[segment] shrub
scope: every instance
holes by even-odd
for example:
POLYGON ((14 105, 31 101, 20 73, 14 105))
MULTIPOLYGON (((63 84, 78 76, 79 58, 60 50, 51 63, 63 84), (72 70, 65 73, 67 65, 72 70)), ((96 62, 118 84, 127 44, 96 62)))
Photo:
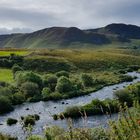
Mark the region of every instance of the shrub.
POLYGON ((54 75, 49 74, 45 76, 44 79, 44 86, 48 87, 52 90, 50 91, 54 91, 57 83, 57 77, 54 75))
POLYGON ((119 90, 114 93, 115 97, 119 100, 120 103, 124 104, 126 102, 128 106, 131 106, 133 102, 133 98, 134 99, 131 93, 126 89, 121 89, 123 90, 119 90))
MULTIPOLYGON (((62 114, 62 116, 64 115, 67 119, 68 117, 74 117, 75 118, 75 117, 79 117, 79 115, 81 116, 80 112, 81 112, 81 108, 78 106, 67 107, 64 114, 62 114)), ((61 114, 60 115, 61 115, 61 114)), ((61 116, 60 117, 61 117, 61 116)))
POLYGON ((39 120, 40 118, 41 117, 37 114, 33 114, 35 115, 29 115, 21 118, 21 119, 23 122, 25 127, 29 125, 35 125, 35 122, 39 120))
POLYGON ((40 120, 40 116, 38 114, 34 114, 34 117, 36 121, 40 120))
POLYGON ((12 104, 15 105, 21 104, 25 101, 25 97, 22 93, 18 92, 14 94, 13 94, 10 99, 11 99, 12 104))
POLYGON ((56 73, 56 76, 59 77, 64 76, 69 78, 69 73, 65 71, 60 71, 56 73))
POLYGON ((6 87, 0 87, 0 96, 7 96, 7 97, 11 95, 12 95, 12 90, 11 92, 10 88, 6 87))
POLYGON ((0 114, 9 112, 13 110, 13 107, 10 101, 7 97, 4 97, 0 96, 0 114))
POLYGON ((133 81, 134 78, 130 76, 126 75, 122 75, 120 76, 121 82, 129 82, 133 81))
POLYGON ((140 82, 137 83, 132 85, 131 85, 127 87, 127 91, 128 89, 132 95, 137 99, 135 100, 139 100, 140 102, 140 82))
POLYGON ((56 90, 61 93, 67 93, 74 90, 74 87, 71 81, 66 77, 63 76, 59 78, 57 83, 56 90))
POLYGON ((41 77, 36 74, 32 72, 18 72, 16 75, 15 81, 16 80, 18 86, 19 86, 26 82, 31 82, 35 83, 40 87, 38 88, 42 88, 42 81, 41 77))
POLYGON ((10 126, 17 123, 18 121, 17 120, 12 118, 8 118, 7 121, 7 125, 11 125, 10 126))
POLYGON ((49 95, 50 97, 51 90, 48 88, 43 88, 42 93, 42 95, 43 99, 47 99, 48 97, 49 95))
POLYGON ((14 74, 18 71, 22 71, 23 69, 18 65, 13 65, 12 70, 13 75, 16 75, 14 74))
POLYGON ((22 84, 20 90, 21 88, 21 90, 24 94, 26 98, 32 97, 36 95, 40 94, 39 88, 37 84, 32 82, 26 82, 22 84))
POLYGON ((91 76, 87 74, 82 74, 81 77, 82 82, 86 88, 87 87, 93 86, 93 80, 92 76, 91 76))
POLYGON ((109 135, 105 129, 101 128, 93 128, 92 130, 91 128, 92 139, 95 140, 110 140, 109 135))

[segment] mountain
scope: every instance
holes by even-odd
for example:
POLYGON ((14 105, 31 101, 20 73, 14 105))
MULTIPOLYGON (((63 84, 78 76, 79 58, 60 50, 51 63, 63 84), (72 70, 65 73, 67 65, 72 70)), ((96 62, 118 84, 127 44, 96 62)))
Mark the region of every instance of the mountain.
POLYGON ((51 45, 57 45, 62 46, 69 45, 72 43, 78 43, 97 44, 104 44, 109 43, 109 39, 104 35, 103 35, 96 33, 86 33, 86 32, 75 27, 65 28, 67 27, 51 27, 53 28, 48 28, 31 33, 25 34, 18 34, 4 35, 0 35, 0 47, 13 47, 20 48, 24 47, 33 48, 44 47, 48 47, 51 45))
POLYGON ((124 38, 135 39, 140 39, 140 27, 135 25, 119 24, 118 24, 112 23, 114 24, 110 24, 102 28, 94 29, 87 30, 92 32, 95 33, 99 33, 109 35, 117 35, 124 38))
POLYGON ((69 46, 75 44, 81 44, 79 45, 86 44, 97 45, 108 44, 114 41, 121 42, 130 42, 132 38, 133 39, 140 39, 140 27, 134 25, 118 24, 111 24, 101 28, 95 29, 82 30, 75 27, 69 27, 71 28, 63 27, 53 27, 40 30, 35 32, 22 34, 14 34, 4 35, 0 35, 0 47, 10 47, 23 48, 23 47, 27 48, 52 47, 64 47, 69 46))

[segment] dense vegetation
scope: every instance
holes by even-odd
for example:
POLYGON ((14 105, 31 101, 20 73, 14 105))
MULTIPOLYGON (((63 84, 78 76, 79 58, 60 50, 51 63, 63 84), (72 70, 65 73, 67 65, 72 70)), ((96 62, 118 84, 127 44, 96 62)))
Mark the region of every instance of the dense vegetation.
MULTIPOLYGON (((111 121, 109 122, 109 126, 107 129, 101 128, 103 127, 97 128, 75 128, 73 127, 71 119, 68 120, 69 123, 68 128, 69 129, 65 130, 62 128, 55 126, 51 127, 47 127, 45 130, 45 136, 34 135, 30 134, 27 138, 27 140, 69 140, 125 140, 123 139, 130 140, 138 140, 140 136, 140 132, 139 134, 140 128, 140 117, 139 119, 140 114, 139 109, 140 111, 140 106, 138 102, 135 102, 133 106, 134 107, 129 110, 126 105, 123 109, 121 107, 121 111, 120 113, 121 117, 117 120, 119 121, 111 121)), ((0 135, 0 138, 6 139, 10 140, 10 136, 0 135)), ((14 138, 11 140, 16 140, 14 138)))
MULTIPOLYGON (((133 71, 139 71, 140 67, 140 59, 139 55, 140 53, 139 49, 126 49, 114 48, 116 49, 109 48, 99 49, 83 50, 85 49, 78 50, 74 49, 56 50, 27 50, 23 50, 23 55, 21 49, 19 53, 15 53, 19 50, 8 52, 0 51, 0 108, 0 114, 2 114, 13 110, 15 105, 21 104, 25 102, 32 102, 41 101, 56 100, 70 98, 87 94, 100 89, 105 86, 115 84, 126 81, 132 81, 134 77, 127 76, 123 74, 133 71), (4 52, 7 55, 3 55, 4 52)), ((132 106, 134 100, 140 100, 139 93, 140 87, 138 82, 138 84, 130 86, 123 90, 115 92, 115 100, 107 100, 103 101, 95 100, 88 104, 84 106, 80 107, 71 107, 66 110, 63 114, 55 115, 53 119, 57 119, 60 117, 61 119, 71 117, 78 117, 86 115, 105 114, 109 114, 113 113, 118 112, 120 108, 119 105, 123 105, 125 101, 128 106, 132 106)), ((98 139, 103 136, 107 140, 109 134, 103 129, 97 129, 93 130, 87 129, 73 129, 73 136, 75 140, 78 136, 84 133, 88 136, 87 140, 92 139, 98 139), (94 134, 95 132, 100 134, 95 136, 94 134)), ((46 130, 46 138, 44 139, 50 138, 54 139, 58 134, 50 134, 50 131, 59 131, 59 132, 63 131, 62 137, 55 139, 58 140, 67 137, 71 140, 69 133, 60 128, 49 128, 54 130, 46 130)), ((29 125, 34 125, 40 116, 30 115, 29 116, 21 117, 22 123, 26 128, 29 125)), ((9 126, 18 122, 12 118, 7 119, 7 123, 9 126)), ((31 140, 38 139, 36 138, 28 138, 31 140)), ((86 136, 82 136, 84 140, 86 136)), ((18 120, 19 124, 21 122, 18 120)))
POLYGON ((125 104, 127 104, 128 107, 130 107, 132 106, 134 101, 136 101, 140 102, 140 84, 139 82, 137 83, 129 86, 124 89, 120 90, 114 92, 115 99, 111 100, 112 99, 108 99, 101 101, 97 99, 94 100, 90 103, 83 106, 77 106, 69 107, 63 112, 57 115, 56 113, 53 117, 55 121, 56 120, 60 118, 60 119, 71 118, 75 118, 82 117, 86 114, 87 116, 94 115, 99 115, 103 114, 110 115, 113 113, 119 112, 120 110, 120 106, 124 107, 122 106, 125 104))

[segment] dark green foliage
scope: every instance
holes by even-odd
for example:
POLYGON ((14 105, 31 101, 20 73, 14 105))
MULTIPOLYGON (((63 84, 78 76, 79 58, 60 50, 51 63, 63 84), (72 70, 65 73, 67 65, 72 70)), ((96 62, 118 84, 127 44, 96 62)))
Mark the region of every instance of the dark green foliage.
POLYGON ((85 87, 88 87, 93 86, 93 81, 94 83, 92 76, 91 76, 87 74, 82 74, 81 77, 81 79, 85 87))
POLYGON ((33 114, 35 115, 29 115, 21 118, 21 119, 23 122, 25 127, 29 125, 35 125, 35 122, 39 120, 40 118, 41 117, 37 114, 33 114))
POLYGON ((40 116, 38 114, 34 114, 34 117, 36 121, 40 120, 40 116))
POLYGON ((59 77, 64 76, 69 78, 69 72, 65 71, 60 71, 56 73, 56 76, 59 77))
POLYGON ((57 83, 56 90, 60 93, 67 93, 74 90, 74 87, 72 82, 66 77, 63 76, 59 78, 57 83))
POLYGON ((12 70, 14 76, 16 72, 19 71, 23 71, 23 70, 20 66, 16 64, 17 65, 13 65, 12 70))
POLYGON ((130 76, 126 75, 120 75, 121 82, 129 82, 133 81, 134 78, 130 76))
POLYGON ((43 88, 42 92, 42 96, 44 100, 48 98, 49 95, 50 97, 51 90, 48 88, 43 88))
POLYGON ((128 89, 131 94, 132 95, 133 95, 136 100, 140 101, 140 82, 137 83, 133 85, 128 86, 127 89, 127 91, 128 89))
POLYGON ((125 89, 121 89, 123 90, 119 90, 114 93, 116 98, 117 98, 122 105, 126 102, 128 106, 132 106, 134 98, 132 94, 131 94, 129 90, 125 89))
POLYGON ((11 125, 10 126, 17 123, 18 121, 17 120, 12 118, 8 118, 7 121, 7 125, 11 125))
POLYGON ((16 54, 11 54, 9 58, 8 56, 6 57, 0 58, 0 65, 1 67, 10 68, 15 64, 17 64, 21 65, 23 61, 23 57, 22 56, 14 55, 16 54))
POLYGON ((61 116, 59 116, 61 119, 65 117, 67 118, 70 117, 74 117, 74 118, 79 116, 80 115, 81 117, 81 113, 79 112, 81 112, 81 108, 78 106, 74 106, 70 107, 67 107, 64 114, 63 113, 59 115, 61 116))
POLYGON ((12 104, 15 105, 21 104, 25 102, 25 96, 20 92, 16 92, 18 93, 13 94, 10 99, 11 99, 12 104))
POLYGON ((16 81, 18 86, 19 86, 24 83, 27 82, 31 82, 36 83, 39 87, 40 89, 42 86, 42 81, 41 77, 36 74, 32 72, 20 72, 16 74, 16 78, 15 79, 16 81))
POLYGON ((35 118, 32 117, 32 116, 28 116, 24 118, 23 123, 24 121, 24 126, 33 125, 35 125, 35 118))
POLYGON ((29 98, 34 96, 40 94, 40 92, 39 88, 37 84, 32 82, 26 82, 22 84, 20 90, 21 88, 21 92, 26 96, 24 97, 29 98))
POLYGON ((13 110, 13 107, 10 101, 7 97, 0 96, 0 114, 6 113, 9 112, 13 110))
POLYGON ((50 91, 54 91, 57 83, 57 77, 55 75, 49 74, 45 76, 44 79, 44 86, 48 87, 52 90, 50 91))
POLYGON ((0 82, 0 87, 5 87, 9 85, 8 83, 1 81, 0 82))
POLYGON ((138 65, 132 65, 128 67, 132 69, 130 70, 137 71, 139 68, 140 70, 140 66, 138 65))
POLYGON ((75 118, 83 116, 84 118, 84 116, 97 115, 107 114, 112 115, 110 114, 115 113, 119 111, 119 102, 116 100, 107 99, 103 101, 101 101, 97 99, 94 100, 89 104, 82 106, 76 106, 68 108, 63 112, 58 115, 57 117, 62 118, 67 118, 72 117, 70 118, 75 118))
POLYGON ((71 71, 69 70, 73 69, 73 65, 72 67, 69 63, 65 62, 58 60, 60 61, 55 60, 57 61, 51 61, 50 59, 50 61, 42 59, 27 59, 25 60, 24 61, 23 68, 29 70, 35 70, 40 72, 41 71, 53 72, 57 72, 62 70, 71 71))
POLYGON ((11 89, 7 87, 0 87, 0 96, 5 96, 9 97, 12 93, 11 89))

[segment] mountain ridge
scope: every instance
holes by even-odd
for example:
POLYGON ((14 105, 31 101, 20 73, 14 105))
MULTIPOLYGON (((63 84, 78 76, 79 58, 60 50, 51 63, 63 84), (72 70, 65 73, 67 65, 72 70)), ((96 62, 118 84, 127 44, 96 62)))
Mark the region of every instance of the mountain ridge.
POLYGON ((0 48, 10 47, 21 48, 37 48, 41 47, 46 48, 53 45, 60 46, 68 46, 74 43, 86 44, 97 45, 109 44, 114 40, 118 41, 119 42, 130 42, 132 38, 133 39, 140 39, 140 27, 135 25, 121 24, 113 23, 104 27, 93 29, 82 30, 76 27, 55 27, 47 28, 30 33, 20 33, 16 34, 0 35, 0 48))

